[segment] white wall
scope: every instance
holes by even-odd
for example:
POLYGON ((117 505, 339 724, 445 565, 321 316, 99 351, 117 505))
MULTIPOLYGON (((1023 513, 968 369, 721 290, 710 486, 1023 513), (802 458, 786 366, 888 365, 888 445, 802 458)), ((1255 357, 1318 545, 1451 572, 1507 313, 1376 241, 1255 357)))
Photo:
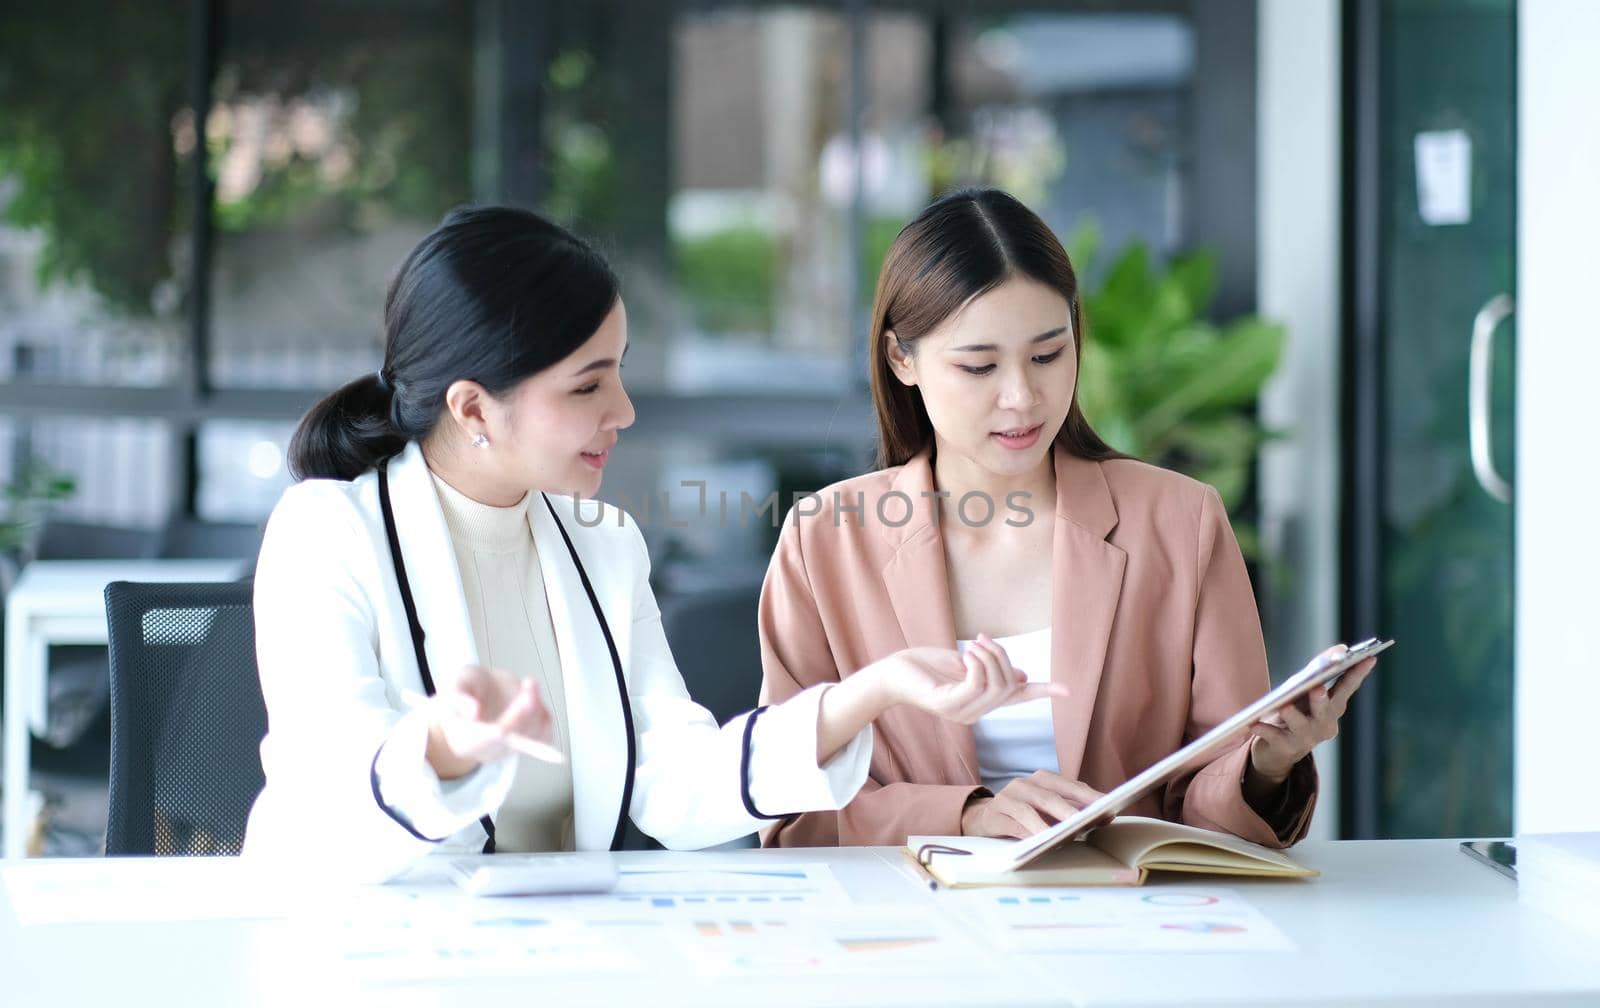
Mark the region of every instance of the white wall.
POLYGON ((1595 103, 1600 90, 1600 4, 1590 0, 1521 0, 1519 7, 1518 289, 1517 293, 1518 393, 1516 484, 1516 560, 1515 825, 1518 832, 1600 828, 1600 785, 1595 785, 1596 737, 1600 730, 1600 461, 1595 450, 1595 406, 1600 400, 1600 332, 1595 265, 1600 236, 1600 120, 1595 103))
MULTIPOLYGON (((1286 675, 1335 640, 1338 616, 1340 217, 1340 16, 1338 0, 1258 0, 1257 176, 1258 180, 1258 311, 1287 325, 1288 341, 1280 369, 1264 391, 1260 406, 1264 422, 1290 433, 1288 439, 1264 448, 1260 468, 1263 543, 1270 562, 1264 568, 1273 587, 1261 598, 1275 675, 1286 675)), ((1309 836, 1318 839, 1337 837, 1338 782, 1336 741, 1317 750, 1323 792, 1309 836)))

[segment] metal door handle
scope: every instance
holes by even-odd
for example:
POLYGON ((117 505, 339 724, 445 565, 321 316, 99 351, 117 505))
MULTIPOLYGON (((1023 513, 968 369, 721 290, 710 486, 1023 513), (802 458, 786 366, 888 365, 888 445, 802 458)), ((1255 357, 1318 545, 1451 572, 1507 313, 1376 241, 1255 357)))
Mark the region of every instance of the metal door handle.
POLYGON ((1494 333, 1502 322, 1513 313, 1514 303, 1511 295, 1503 293, 1490 299, 1477 313, 1474 319, 1469 362, 1469 448, 1474 475, 1484 491, 1502 502, 1510 503, 1512 487, 1494 468, 1490 435, 1492 354, 1494 333))

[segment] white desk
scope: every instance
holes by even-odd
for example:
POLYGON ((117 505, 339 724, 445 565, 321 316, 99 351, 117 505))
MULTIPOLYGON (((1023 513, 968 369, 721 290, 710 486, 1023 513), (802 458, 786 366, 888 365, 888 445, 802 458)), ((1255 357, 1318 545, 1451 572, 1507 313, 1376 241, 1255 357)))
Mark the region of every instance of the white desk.
MULTIPOLYGON (((1295 854, 1325 874, 1306 883, 1227 880, 1296 944, 1296 951, 1271 953, 1082 955, 1027 954, 991 949, 989 960, 955 976, 876 975, 704 979, 683 962, 663 957, 642 934, 633 951, 650 961, 647 970, 576 979, 501 977, 397 984, 334 993, 285 939, 294 926, 286 921, 17 925, 8 896, 0 896, 0 988, 8 1005, 116 1004, 124 1008, 187 1005, 366 1003, 386 1005, 587 1004, 628 1005, 974 1005, 1453 1005, 1600 1004, 1600 942, 1584 938, 1517 902, 1514 883, 1461 855, 1451 841, 1305 843, 1295 854)), ((930 893, 898 868, 894 850, 861 849, 723 852, 712 854, 634 853, 619 855, 626 863, 749 860, 756 864, 826 860, 856 903, 878 905, 913 917, 948 913, 956 893, 930 893)))
POLYGON ((237 579, 249 564, 242 560, 60 560, 29 563, 6 598, 6 630, 4 728, 4 789, 3 854, 8 858, 24 856, 30 823, 29 764, 29 731, 43 731, 48 718, 48 649, 51 645, 106 644, 108 634, 103 590, 113 581, 157 582, 213 582, 237 579))

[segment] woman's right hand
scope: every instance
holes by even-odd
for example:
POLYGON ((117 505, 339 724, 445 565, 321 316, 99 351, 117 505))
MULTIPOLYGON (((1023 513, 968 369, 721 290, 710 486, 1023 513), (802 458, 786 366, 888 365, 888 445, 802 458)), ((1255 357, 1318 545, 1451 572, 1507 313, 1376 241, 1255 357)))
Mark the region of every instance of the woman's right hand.
POLYGON ((961 813, 962 835, 1017 838, 1028 837, 1072 816, 1104 794, 1079 781, 1069 779, 1056 772, 1039 770, 1028 777, 1014 779, 993 796, 974 798, 961 813))
POLYGON ((468 665, 449 687, 428 700, 431 715, 426 758, 442 781, 462 777, 485 762, 495 760, 512 751, 508 739, 517 735, 548 743, 553 723, 550 713, 541 700, 536 683, 501 669, 468 665))
POLYGON ((1013 668, 1003 647, 982 633, 965 653, 930 647, 909 648, 893 654, 868 667, 885 683, 892 704, 908 704, 958 723, 971 724, 996 708, 1037 699, 1068 696, 1069 691, 1062 683, 1029 683, 1024 672, 1013 668))

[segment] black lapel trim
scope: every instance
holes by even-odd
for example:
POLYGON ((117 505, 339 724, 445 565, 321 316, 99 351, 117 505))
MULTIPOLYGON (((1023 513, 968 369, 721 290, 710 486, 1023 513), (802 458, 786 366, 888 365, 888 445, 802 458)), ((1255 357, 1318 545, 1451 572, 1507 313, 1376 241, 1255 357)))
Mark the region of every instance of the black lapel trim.
POLYGON ((635 778, 636 747, 634 722, 625 674, 613 636, 583 563, 567 531, 557 515, 548 495, 541 494, 552 518, 561 534, 584 588, 607 645, 614 671, 624 722, 627 752, 626 773, 621 803, 611 846, 611 850, 621 850, 625 826, 630 808, 635 778))
POLYGON ((397 581, 409 627, 417 664, 426 695, 431 696, 437 692, 424 648, 425 636, 410 587, 392 508, 387 475, 388 459, 378 463, 377 469, 380 503, 388 544, 397 581))
MULTIPOLYGON (((425 634, 419 618, 406 571, 391 503, 387 475, 388 458, 377 464, 380 505, 392 560, 409 627, 419 673, 427 696, 434 696, 436 689, 424 648, 425 634)), ((430 840, 418 832, 382 799, 377 779, 375 754, 372 771, 372 789, 380 807, 418 839, 430 840)), ((493 854, 496 848, 495 827, 490 815, 480 817, 480 822, 487 836, 482 853, 493 854)))

